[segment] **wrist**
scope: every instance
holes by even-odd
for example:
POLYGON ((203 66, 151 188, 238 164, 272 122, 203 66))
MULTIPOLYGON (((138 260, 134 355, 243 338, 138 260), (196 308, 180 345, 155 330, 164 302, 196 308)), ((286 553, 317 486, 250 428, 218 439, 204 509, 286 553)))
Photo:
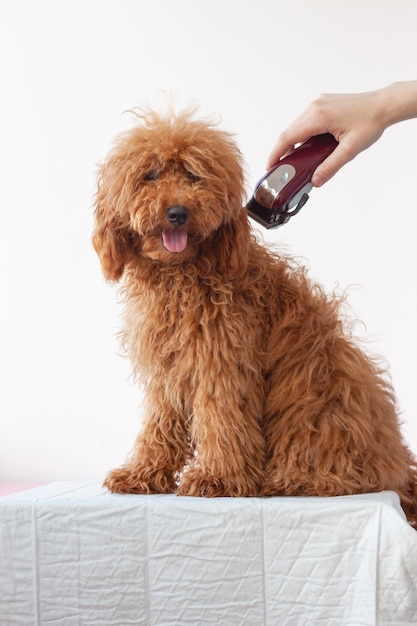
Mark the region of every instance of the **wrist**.
POLYGON ((377 92, 380 96, 380 111, 386 127, 405 120, 417 117, 417 81, 410 81, 406 82, 396 82, 391 84, 377 92))

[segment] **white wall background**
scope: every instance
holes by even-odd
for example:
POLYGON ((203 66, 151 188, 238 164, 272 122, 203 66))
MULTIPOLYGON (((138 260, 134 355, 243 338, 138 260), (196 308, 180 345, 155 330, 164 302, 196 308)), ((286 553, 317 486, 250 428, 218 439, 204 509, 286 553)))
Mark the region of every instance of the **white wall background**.
MULTIPOLYGON (((141 396, 129 380, 129 363, 117 355, 119 316, 117 289, 106 286, 90 242, 96 165, 105 155, 115 134, 132 123, 122 112, 141 103, 160 101, 160 90, 176 93, 179 104, 200 101, 202 114, 222 115, 222 127, 235 133, 248 165, 248 191, 264 172, 265 160, 280 131, 320 92, 365 91, 399 80, 416 79, 417 59, 417 3, 412 0, 256 0, 16 0, 0 3, 0 177, 1 201, 0 240, 0 481, 45 481, 69 479, 101 479, 107 470, 123 461, 138 430, 141 396)), ((307 258, 312 272, 329 290, 352 286, 350 301, 356 316, 364 321, 371 348, 388 358, 403 417, 405 436, 417 453, 417 436, 415 287, 417 204, 415 188, 417 120, 390 128, 378 143, 347 166, 322 189, 314 191, 302 213, 284 228, 267 234, 266 239, 284 242, 293 253, 307 258)))

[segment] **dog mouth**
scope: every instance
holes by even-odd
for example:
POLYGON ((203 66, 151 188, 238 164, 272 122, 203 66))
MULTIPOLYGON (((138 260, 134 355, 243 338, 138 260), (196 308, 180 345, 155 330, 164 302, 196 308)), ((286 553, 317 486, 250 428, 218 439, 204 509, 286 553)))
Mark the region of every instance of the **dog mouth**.
POLYGON ((173 229, 164 229, 162 232, 162 241, 164 246, 166 250, 172 253, 181 253, 186 249, 188 241, 188 234, 186 230, 177 228, 173 229))

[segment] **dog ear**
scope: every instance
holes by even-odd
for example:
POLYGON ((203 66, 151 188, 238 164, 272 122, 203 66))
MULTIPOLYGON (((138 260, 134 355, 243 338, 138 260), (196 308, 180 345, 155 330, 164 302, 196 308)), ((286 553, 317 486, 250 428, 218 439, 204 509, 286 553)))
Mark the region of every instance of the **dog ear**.
POLYGON ((126 173, 125 161, 111 154, 107 162, 101 168, 98 175, 97 193, 95 200, 95 229, 93 233, 92 242, 99 257, 105 278, 110 281, 118 281, 122 276, 126 265, 132 257, 132 246, 139 247, 139 239, 135 238, 129 226, 129 215, 126 209, 132 198, 131 182, 126 173))
POLYGON ((123 274, 125 266, 129 256, 130 247, 129 234, 127 230, 121 225, 117 217, 108 217, 102 206, 99 206, 95 212, 96 226, 92 238, 93 246, 99 257, 105 278, 110 281, 118 281, 123 274))
POLYGON ((242 208, 236 218, 222 225, 216 233, 216 242, 214 247, 218 266, 220 270, 231 277, 237 278, 241 278, 247 270, 249 259, 249 254, 251 234, 250 225, 245 209, 242 208))

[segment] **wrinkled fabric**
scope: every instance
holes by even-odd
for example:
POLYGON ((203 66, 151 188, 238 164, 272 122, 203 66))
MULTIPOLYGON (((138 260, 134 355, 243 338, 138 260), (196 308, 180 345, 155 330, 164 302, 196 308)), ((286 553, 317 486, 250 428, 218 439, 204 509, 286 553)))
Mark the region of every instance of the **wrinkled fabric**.
POLYGON ((391 492, 332 498, 221 498, 209 499, 160 495, 112 495, 95 482, 63 482, 0 498, 0 622, 2 626, 78 626, 181 625, 262 626, 349 625, 417 625, 417 532, 407 524, 396 494, 391 492))

